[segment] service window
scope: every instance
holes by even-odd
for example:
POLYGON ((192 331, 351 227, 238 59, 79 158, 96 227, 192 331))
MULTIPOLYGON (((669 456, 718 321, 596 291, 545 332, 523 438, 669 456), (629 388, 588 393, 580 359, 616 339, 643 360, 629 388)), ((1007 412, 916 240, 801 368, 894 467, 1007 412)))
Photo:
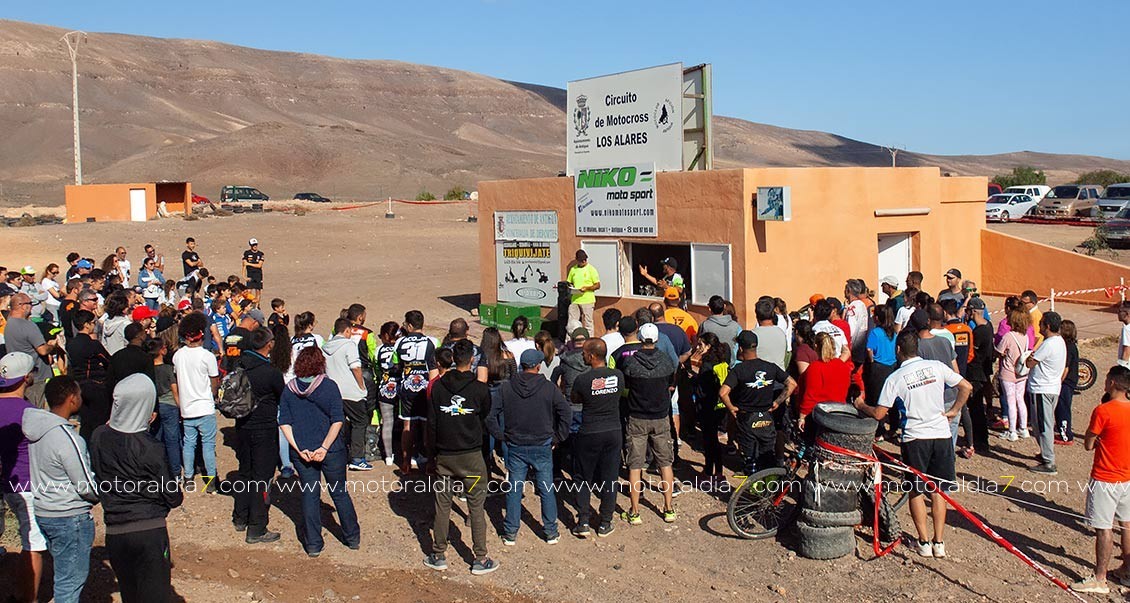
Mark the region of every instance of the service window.
POLYGON ((665 276, 663 264, 666 259, 673 259, 676 266, 676 272, 684 278, 684 294, 689 300, 692 290, 691 244, 681 244, 624 243, 630 268, 630 290, 624 291, 625 295, 644 297, 662 297, 664 292, 643 276, 643 268, 654 278, 662 280, 665 276))

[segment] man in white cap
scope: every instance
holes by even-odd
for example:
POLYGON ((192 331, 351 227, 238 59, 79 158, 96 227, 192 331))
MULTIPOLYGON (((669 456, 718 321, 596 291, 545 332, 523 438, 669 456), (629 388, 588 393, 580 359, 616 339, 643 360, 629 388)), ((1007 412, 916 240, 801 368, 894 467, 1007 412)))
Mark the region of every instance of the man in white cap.
POLYGON ((253 302, 257 308, 258 307, 263 286, 263 271, 264 253, 258 249, 259 241, 252 237, 249 241, 249 249, 245 250, 243 254, 242 261, 247 288, 252 292, 253 302))
POLYGON ((886 303, 895 313, 905 305, 904 298, 904 292, 898 289, 899 282, 898 278, 892 275, 887 275, 882 278, 880 282, 880 289, 887 297, 886 303))
MULTIPOLYGON (((35 360, 27 354, 20 352, 10 352, 0 359, 0 433, 6 434, 0 441, 0 491, 4 503, 17 518, 22 549, 20 578, 15 586, 14 600, 36 601, 38 586, 42 573, 42 552, 47 549, 47 544, 35 520, 33 491, 30 486, 30 473, 28 449, 28 441, 22 433, 22 418, 24 410, 34 407, 24 397, 26 390, 34 382, 35 360)), ((3 522, 0 522, 0 534, 4 530, 3 522)))

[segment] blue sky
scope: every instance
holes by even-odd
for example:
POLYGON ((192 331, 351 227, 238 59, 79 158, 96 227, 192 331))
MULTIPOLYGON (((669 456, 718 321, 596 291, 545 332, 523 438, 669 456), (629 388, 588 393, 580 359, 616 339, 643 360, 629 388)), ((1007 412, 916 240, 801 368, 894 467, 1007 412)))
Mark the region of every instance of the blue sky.
POLYGON ((570 80, 671 62, 714 64, 715 113, 786 127, 827 131, 870 142, 929 153, 980 154, 1022 150, 1090 154, 1130 160, 1130 0, 924 3, 871 1, 741 2, 632 2, 436 1, 428 2, 330 1, 315 3, 251 0, 163 2, 65 0, 8 3, 0 17, 93 31, 214 40, 267 49, 301 51, 350 58, 393 59, 473 71, 505 79, 563 87, 570 80))

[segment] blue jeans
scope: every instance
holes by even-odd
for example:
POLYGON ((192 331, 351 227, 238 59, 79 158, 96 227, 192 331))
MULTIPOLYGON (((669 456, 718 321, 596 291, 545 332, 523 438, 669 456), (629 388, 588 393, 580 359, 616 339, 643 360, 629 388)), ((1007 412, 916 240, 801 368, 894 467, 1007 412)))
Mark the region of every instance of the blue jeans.
POLYGON ((217 476, 216 466, 215 447, 217 428, 217 422, 214 413, 200 417, 194 418, 187 418, 183 420, 184 437, 182 460, 186 480, 193 476, 195 468, 194 463, 198 439, 201 445, 206 474, 213 477, 217 476))
POLYGON ((347 545, 360 542, 360 529, 356 512, 347 488, 346 479, 346 462, 347 452, 344 448, 327 453, 322 463, 308 463, 297 456, 297 452, 291 451, 291 460, 298 474, 302 488, 303 542, 306 552, 321 551, 324 545, 321 520, 321 477, 325 477, 326 488, 337 511, 339 522, 347 545))
POLYGON ((504 521, 504 534, 514 536, 519 532, 522 506, 523 488, 530 470, 534 471, 535 489, 540 499, 543 529, 547 538, 558 537, 556 497, 553 488, 552 465, 552 453, 550 445, 532 446, 523 446, 508 444, 505 463, 508 475, 509 488, 506 494, 506 509, 504 521))
POLYGON ((157 403, 158 420, 156 424, 156 430, 155 437, 162 441, 165 447, 170 473, 174 478, 180 475, 183 467, 182 459, 183 451, 183 439, 180 410, 176 405, 157 403))
POLYGON ((49 517, 37 516, 36 521, 47 542, 49 551, 54 561, 54 600, 58 603, 78 603, 83 588, 89 573, 91 551, 94 539, 95 523, 89 511, 80 514, 66 517, 49 517))
POLYGON ((279 441, 279 450, 280 468, 284 471, 294 472, 294 466, 290 459, 290 447, 280 427, 278 431, 279 441))
POLYGON ((159 310, 159 302, 157 298, 144 298, 145 303, 147 307, 153 310, 159 310))

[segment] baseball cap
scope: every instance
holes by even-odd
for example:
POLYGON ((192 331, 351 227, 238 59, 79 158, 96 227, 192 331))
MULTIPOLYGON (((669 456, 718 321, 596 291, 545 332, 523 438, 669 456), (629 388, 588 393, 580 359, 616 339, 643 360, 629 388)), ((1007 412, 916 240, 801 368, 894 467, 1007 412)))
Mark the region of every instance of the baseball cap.
POLYGON ((132 320, 136 322, 147 319, 157 317, 159 312, 144 305, 141 305, 134 308, 131 315, 132 320))
POLYGON ((84 259, 80 259, 76 264, 77 268, 84 269, 93 269, 94 265, 90 260, 84 259))
POLYGON ((267 322, 266 318, 261 310, 255 308, 246 312, 243 316, 256 320, 261 326, 265 326, 267 322))
POLYGON ((678 263, 676 259, 672 257, 667 257, 662 260, 662 264, 669 266, 673 269, 678 270, 678 263))
POLYGON ((907 324, 916 331, 920 331, 929 328, 929 317, 927 313, 924 309, 919 308, 919 309, 914 310, 907 324))
POLYGON ((35 370, 35 361, 30 355, 22 352, 11 352, 0 358, 0 388, 7 389, 15 386, 22 382, 25 378, 35 370))
POLYGON ((587 329, 583 327, 578 327, 571 332, 571 338, 573 341, 577 341, 581 339, 588 339, 590 335, 587 329))
POLYGON ((754 332, 747 330, 743 330, 737 336, 736 341, 740 350, 747 350, 755 348, 758 346, 758 337, 754 332))
POLYGON ((979 297, 971 297, 966 304, 967 308, 975 310, 983 310, 987 307, 983 299, 979 297))
POLYGON ((951 275, 958 279, 962 278, 962 274, 960 270, 956 268, 951 268, 945 273, 946 277, 951 275))
POLYGON ((664 298, 668 300, 678 300, 680 296, 677 288, 673 287, 667 287, 664 294, 664 298))
POLYGON ((575 260, 579 262, 587 260, 588 256, 587 252, 582 249, 578 249, 575 253, 575 260))
POLYGON ((545 361, 545 355, 540 351, 536 349, 528 349, 523 351, 520 357, 520 362, 523 369, 535 368, 545 361))
POLYGON ((251 238, 249 241, 249 246, 253 246, 258 245, 258 240, 254 238, 251 238))
POLYGON ((826 299, 822 294, 817 293, 810 296, 809 301, 809 306, 814 306, 817 302, 826 299))
POLYGON ((641 341, 654 343, 658 341, 659 333, 657 326, 651 323, 645 323, 639 327, 638 334, 641 341))
POLYGON ((20 275, 34 275, 36 272, 33 266, 27 265, 20 270, 20 275))
POLYGON ((182 299, 177 305, 177 311, 189 310, 192 306, 192 302, 188 299, 182 299))
POLYGON ((900 283, 899 279, 897 277, 890 275, 883 277, 880 282, 881 286, 883 284, 888 285, 893 287, 897 287, 900 283))

